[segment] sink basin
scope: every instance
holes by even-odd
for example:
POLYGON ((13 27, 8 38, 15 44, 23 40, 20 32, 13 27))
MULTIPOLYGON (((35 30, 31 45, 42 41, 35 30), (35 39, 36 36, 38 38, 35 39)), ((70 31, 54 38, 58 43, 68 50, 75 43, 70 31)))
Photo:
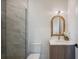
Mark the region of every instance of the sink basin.
POLYGON ((58 38, 59 37, 54 37, 49 40, 49 45, 73 45, 77 43, 73 40, 69 39, 68 41, 64 40, 63 36, 62 38, 61 36, 59 41, 58 38))

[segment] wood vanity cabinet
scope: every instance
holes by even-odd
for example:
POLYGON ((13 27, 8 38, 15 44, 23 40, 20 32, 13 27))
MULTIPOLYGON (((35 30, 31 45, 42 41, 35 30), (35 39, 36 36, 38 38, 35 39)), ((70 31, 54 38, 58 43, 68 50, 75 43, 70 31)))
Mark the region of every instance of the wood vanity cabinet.
POLYGON ((50 49, 48 50, 50 50, 49 55, 49 59, 75 59, 75 46, 73 45, 49 45, 50 49))

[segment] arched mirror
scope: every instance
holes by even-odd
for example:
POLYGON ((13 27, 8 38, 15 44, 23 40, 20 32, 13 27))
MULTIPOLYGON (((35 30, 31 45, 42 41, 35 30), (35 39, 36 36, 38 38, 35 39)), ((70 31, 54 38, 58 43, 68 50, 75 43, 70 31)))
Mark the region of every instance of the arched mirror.
POLYGON ((64 36, 65 28, 65 20, 63 16, 54 16, 53 18, 52 16, 51 23, 51 36, 64 36))

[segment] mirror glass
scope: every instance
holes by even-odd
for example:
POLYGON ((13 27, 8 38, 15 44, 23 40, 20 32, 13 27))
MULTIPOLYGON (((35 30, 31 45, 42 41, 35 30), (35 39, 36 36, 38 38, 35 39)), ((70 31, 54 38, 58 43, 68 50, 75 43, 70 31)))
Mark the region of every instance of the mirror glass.
POLYGON ((57 18, 54 18, 53 22, 52 26, 53 24, 53 34, 58 34, 59 32, 59 17, 55 17, 57 18))
POLYGON ((64 24, 63 26, 63 21, 61 17, 55 17, 53 21, 53 25, 52 23, 53 26, 52 30, 53 28, 53 34, 63 34, 63 28, 64 24))

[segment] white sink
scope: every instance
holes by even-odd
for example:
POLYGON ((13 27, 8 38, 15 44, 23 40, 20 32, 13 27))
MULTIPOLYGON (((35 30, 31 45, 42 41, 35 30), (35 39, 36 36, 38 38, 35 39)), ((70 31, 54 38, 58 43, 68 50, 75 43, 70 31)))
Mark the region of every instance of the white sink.
POLYGON ((49 45, 72 45, 76 44, 76 42, 70 39, 69 40, 69 41, 64 40, 63 36, 62 38, 61 36, 60 40, 58 40, 58 37, 54 37, 49 40, 49 45))

